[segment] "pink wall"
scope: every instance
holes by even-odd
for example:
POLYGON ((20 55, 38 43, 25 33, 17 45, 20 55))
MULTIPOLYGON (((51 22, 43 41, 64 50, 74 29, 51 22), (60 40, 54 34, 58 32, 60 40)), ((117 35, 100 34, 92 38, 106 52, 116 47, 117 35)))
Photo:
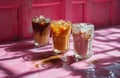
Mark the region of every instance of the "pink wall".
POLYGON ((73 23, 78 22, 87 22, 92 23, 94 24, 96 28, 98 28, 106 26, 120 25, 120 11, 119 9, 120 5, 120 0, 0 0, 0 42, 2 42, 18 40, 29 38, 33 37, 32 36, 31 27, 31 21, 34 16, 36 16, 43 15, 52 19, 52 20, 59 19, 63 19, 72 21, 73 23))

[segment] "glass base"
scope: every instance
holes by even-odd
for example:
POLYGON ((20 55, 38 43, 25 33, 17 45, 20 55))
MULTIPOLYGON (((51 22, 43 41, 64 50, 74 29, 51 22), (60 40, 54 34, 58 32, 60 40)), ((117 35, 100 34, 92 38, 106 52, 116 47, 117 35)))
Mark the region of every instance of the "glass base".
POLYGON ((90 58, 93 54, 91 53, 92 54, 81 55, 77 53, 73 54, 75 55, 76 61, 82 60, 90 58))
POLYGON ((63 53, 67 52, 67 50, 63 50, 53 49, 53 51, 57 54, 65 54, 63 53))
POLYGON ((44 44, 40 44, 35 42, 34 44, 36 48, 45 46, 49 44, 49 43, 44 44))

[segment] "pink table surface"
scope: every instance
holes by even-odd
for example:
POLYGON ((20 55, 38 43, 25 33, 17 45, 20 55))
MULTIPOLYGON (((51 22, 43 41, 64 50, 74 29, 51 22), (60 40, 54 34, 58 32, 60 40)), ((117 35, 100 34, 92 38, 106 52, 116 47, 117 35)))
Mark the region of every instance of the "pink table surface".
MULTIPOLYGON (((52 43, 50 39, 50 44, 44 47, 39 48, 35 48, 33 42, 33 40, 27 40, 16 42, 11 43, 7 44, 1 44, 0 47, 0 78, 120 78, 120 26, 115 26, 113 27, 96 30, 95 33, 93 41, 93 49, 94 55, 88 59, 83 61, 75 62, 69 65, 65 68, 60 65, 56 65, 49 67, 42 67, 40 64, 38 68, 37 69, 35 65, 40 61, 36 61, 38 57, 39 57, 43 56, 40 54, 45 53, 51 53, 52 51, 52 43), (88 64, 91 63, 88 61, 93 61, 93 63, 92 64, 88 64), (33 58, 28 58, 28 56, 32 57, 33 58)), ((71 38, 70 49, 69 53, 71 52, 72 54, 73 50, 73 45, 72 36, 71 38)))

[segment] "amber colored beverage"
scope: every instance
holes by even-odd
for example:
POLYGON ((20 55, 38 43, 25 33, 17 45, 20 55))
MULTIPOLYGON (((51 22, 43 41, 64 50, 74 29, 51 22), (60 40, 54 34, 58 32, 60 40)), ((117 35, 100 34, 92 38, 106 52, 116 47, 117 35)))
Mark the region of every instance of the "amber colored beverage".
POLYGON ((68 51, 69 47, 70 40, 69 42, 70 38, 71 26, 71 22, 67 21, 59 20, 57 21, 52 21, 50 25, 51 31, 52 31, 53 45, 53 49, 55 53, 63 53, 67 51, 68 51))
POLYGON ((91 57, 93 53, 92 52, 92 41, 94 33, 94 25, 86 23, 81 23, 77 24, 73 24, 72 27, 72 32, 73 38, 74 48, 75 56, 76 58, 85 59, 90 57, 90 55, 91 57))
POLYGON ((32 20, 33 34, 35 45, 35 46, 39 47, 37 46, 43 46, 48 44, 49 43, 50 31, 50 25, 49 27, 50 23, 50 20, 45 18, 46 17, 41 16, 40 17, 36 17, 32 20))

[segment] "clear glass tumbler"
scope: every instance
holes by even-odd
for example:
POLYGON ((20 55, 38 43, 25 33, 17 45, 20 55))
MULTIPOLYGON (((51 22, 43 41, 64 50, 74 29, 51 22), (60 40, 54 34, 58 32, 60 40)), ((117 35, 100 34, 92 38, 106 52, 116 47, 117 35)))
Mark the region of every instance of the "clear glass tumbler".
POLYGON ((72 32, 74 47, 75 57, 78 59, 85 59, 91 57, 93 53, 92 50, 92 41, 94 33, 94 25, 89 23, 76 23, 72 25, 72 32))
POLYGON ((71 22, 62 20, 57 20, 59 21, 51 21, 50 27, 52 32, 53 47, 53 51, 58 54, 61 54, 67 52, 69 48, 69 46, 70 40, 69 42, 70 38, 71 26, 72 25, 71 22))
POLYGON ((48 44, 49 43, 50 31, 50 19, 43 17, 45 16, 41 16, 39 17, 35 17, 32 21, 33 35, 34 39, 34 43, 36 47, 40 47, 48 44))

